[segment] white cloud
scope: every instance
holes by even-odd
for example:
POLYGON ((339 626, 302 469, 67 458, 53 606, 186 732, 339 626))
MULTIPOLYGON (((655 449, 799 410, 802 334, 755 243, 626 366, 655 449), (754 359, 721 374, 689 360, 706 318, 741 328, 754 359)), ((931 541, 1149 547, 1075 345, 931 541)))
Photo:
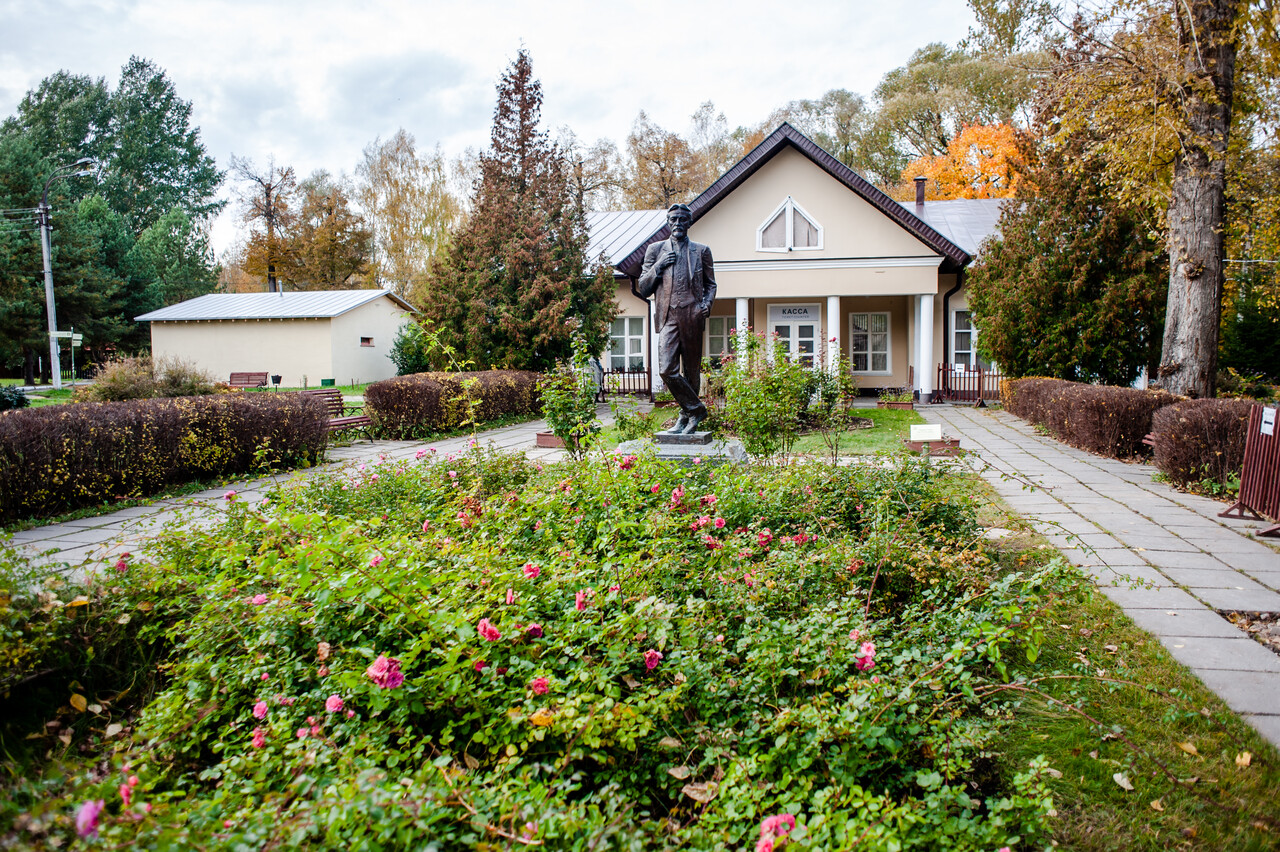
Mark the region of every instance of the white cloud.
MULTIPOLYGON (((963 0, 924 0, 768 3, 757 0, 703 0, 667 5, 582 0, 431 2, 405 0, 289 2, 285 0, 65 0, 23 5, 0 1, 0 115, 12 114, 24 93, 59 68, 115 82, 130 55, 144 56, 166 70, 181 96, 193 102, 193 117, 210 152, 224 167, 231 152, 261 161, 272 155, 306 175, 316 168, 352 172, 364 145, 403 126, 426 148, 440 143, 449 155, 487 144, 496 80, 522 46, 528 48, 544 93, 543 119, 549 129, 568 124, 585 141, 607 136, 621 143, 641 108, 662 125, 683 131, 697 105, 711 99, 733 126, 756 123, 790 99, 815 97, 837 86, 869 95, 881 76, 929 41, 957 42, 973 20, 963 0)), ((228 245, 236 228, 228 213, 214 231, 219 248, 228 245)))

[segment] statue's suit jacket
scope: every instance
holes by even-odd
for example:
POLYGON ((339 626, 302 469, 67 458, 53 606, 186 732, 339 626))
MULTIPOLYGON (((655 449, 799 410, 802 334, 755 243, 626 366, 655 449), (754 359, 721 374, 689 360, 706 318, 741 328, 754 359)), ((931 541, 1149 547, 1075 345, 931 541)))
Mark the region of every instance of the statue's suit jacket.
MULTIPOLYGON (((643 298, 648 298, 656 292, 655 307, 656 328, 661 329, 666 322, 671 300, 676 265, 669 266, 659 274, 656 268, 658 261, 676 247, 669 238, 647 247, 642 267, 642 272, 637 284, 637 293, 643 298)), ((688 240, 691 289, 699 307, 705 312, 713 302, 716 292, 712 254, 708 246, 688 240)))

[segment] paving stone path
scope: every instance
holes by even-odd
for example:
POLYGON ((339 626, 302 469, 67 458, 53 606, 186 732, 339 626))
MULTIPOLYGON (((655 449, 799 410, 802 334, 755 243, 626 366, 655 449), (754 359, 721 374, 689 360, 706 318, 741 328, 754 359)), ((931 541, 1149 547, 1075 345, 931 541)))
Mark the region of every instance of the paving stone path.
POLYGON ((977 454, 969 457, 995 490, 1073 562, 1094 578, 1102 592, 1119 605, 1136 624, 1151 633, 1181 662, 1272 743, 1280 747, 1280 658, 1227 621, 1218 611, 1280 612, 1280 549, 1252 534, 1268 524, 1216 517, 1226 505, 1154 482, 1155 467, 1095 456, 1037 434, 1030 424, 1004 411, 942 405, 918 408, 927 421, 943 424, 944 433, 961 438, 961 447, 977 454))

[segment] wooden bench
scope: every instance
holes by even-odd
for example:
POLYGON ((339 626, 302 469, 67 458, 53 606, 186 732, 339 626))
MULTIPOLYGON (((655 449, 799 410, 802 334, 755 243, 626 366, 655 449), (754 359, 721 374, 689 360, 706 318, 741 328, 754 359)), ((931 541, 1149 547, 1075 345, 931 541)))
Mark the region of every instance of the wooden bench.
POLYGON ((370 416, 362 413, 356 414, 347 412, 358 410, 347 406, 339 389, 335 388, 305 389, 301 393, 319 398, 325 405, 330 418, 327 424, 328 431, 332 433, 349 430, 361 430, 372 441, 370 416))
POLYGON ((231 372, 229 384, 232 388, 240 389, 266 387, 268 378, 268 372, 231 372))

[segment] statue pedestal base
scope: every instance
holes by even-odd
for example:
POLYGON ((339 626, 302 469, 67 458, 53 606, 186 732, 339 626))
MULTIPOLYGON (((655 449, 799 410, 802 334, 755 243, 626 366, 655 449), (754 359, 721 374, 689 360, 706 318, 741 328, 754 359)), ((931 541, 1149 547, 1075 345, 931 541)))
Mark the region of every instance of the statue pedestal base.
POLYGON ((656 457, 661 460, 672 461, 682 464, 707 463, 711 464, 742 463, 747 462, 747 454, 741 442, 735 439, 727 440, 713 440, 709 432, 700 432, 689 435, 672 435, 658 432, 650 439, 641 439, 624 442, 618 445, 616 452, 623 454, 641 454, 656 451, 656 457))
POLYGON ((688 434, 661 431, 653 434, 653 441, 659 445, 688 446, 703 446, 712 444, 712 436, 710 432, 701 431, 688 434))

